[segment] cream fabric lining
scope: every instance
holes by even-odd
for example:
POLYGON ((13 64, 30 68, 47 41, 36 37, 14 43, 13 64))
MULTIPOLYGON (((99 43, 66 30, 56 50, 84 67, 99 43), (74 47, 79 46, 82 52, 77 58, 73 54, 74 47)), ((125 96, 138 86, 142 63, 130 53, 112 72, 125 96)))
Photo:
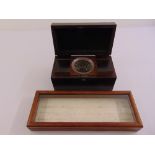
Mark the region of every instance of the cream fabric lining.
POLYGON ((89 96, 85 95, 81 96, 81 95, 76 96, 70 95, 49 95, 47 96, 43 95, 45 96, 40 96, 38 109, 35 121, 38 122, 134 122, 134 117, 133 113, 128 96, 126 95, 93 95, 89 96))

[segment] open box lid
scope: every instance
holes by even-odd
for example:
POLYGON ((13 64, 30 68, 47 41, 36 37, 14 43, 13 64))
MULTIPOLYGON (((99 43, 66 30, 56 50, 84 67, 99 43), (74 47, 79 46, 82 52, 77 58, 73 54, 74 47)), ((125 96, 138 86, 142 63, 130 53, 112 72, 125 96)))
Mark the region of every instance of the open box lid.
POLYGON ((115 35, 116 25, 115 23, 55 23, 51 25, 52 34, 55 51, 55 55, 61 56, 61 57, 65 56, 76 55, 87 55, 106 56, 111 55, 114 38, 115 35))

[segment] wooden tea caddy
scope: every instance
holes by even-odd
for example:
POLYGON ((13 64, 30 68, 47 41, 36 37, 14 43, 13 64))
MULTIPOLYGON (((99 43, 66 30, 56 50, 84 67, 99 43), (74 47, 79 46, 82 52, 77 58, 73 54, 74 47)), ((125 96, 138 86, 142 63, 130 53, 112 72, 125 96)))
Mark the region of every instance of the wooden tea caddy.
POLYGON ((112 90, 116 80, 116 75, 114 67, 111 56, 112 49, 115 35, 116 27, 116 23, 56 23, 51 25, 51 29, 53 38, 53 42, 55 51, 55 58, 51 76, 51 80, 53 84, 54 90, 112 90))
POLYGON ((51 28, 52 32, 55 51, 55 58, 51 78, 55 91, 36 91, 34 99, 27 123, 27 127, 32 130, 107 130, 130 131, 136 131, 142 128, 143 125, 139 114, 133 97, 131 91, 112 91, 116 79, 116 75, 111 56, 116 27, 116 23, 80 23, 68 24, 61 23, 59 24, 52 24, 51 28))

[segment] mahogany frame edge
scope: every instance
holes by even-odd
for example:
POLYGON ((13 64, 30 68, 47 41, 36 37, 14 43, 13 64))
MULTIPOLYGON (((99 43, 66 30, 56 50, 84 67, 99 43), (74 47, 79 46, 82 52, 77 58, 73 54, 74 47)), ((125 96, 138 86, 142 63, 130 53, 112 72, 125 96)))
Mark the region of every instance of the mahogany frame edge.
POLYGON ((86 131, 93 130, 91 131, 96 130, 94 131, 101 130, 105 131, 107 130, 112 131, 116 130, 123 131, 136 131, 144 127, 141 119, 131 91, 63 91, 55 90, 57 91, 45 90, 37 90, 35 94, 35 95, 27 123, 27 127, 32 130, 88 130, 86 131), (39 101, 39 95, 92 95, 127 95, 130 97, 129 98, 135 119, 135 122, 36 122, 34 121, 36 116, 37 110, 39 104, 38 99, 39 101))

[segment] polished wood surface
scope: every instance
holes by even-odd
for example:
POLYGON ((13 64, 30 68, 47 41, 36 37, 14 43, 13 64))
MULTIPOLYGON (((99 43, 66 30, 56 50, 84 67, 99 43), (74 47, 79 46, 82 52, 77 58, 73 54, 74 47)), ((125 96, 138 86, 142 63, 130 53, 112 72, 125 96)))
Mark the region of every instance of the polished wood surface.
POLYGON ((111 56, 105 57, 95 57, 95 61, 94 59, 95 65, 95 69, 92 73, 87 75, 73 74, 73 72, 70 66, 73 58, 73 56, 66 58, 61 58, 57 56, 56 55, 53 68, 51 76, 52 83, 55 90, 112 90, 115 83, 117 77, 116 74, 114 66, 112 60, 111 56))
POLYGON ((50 91, 46 90, 48 91, 36 91, 36 92, 31 110, 28 121, 27 126, 29 129, 34 130, 120 130, 124 131, 125 130, 129 130, 133 131, 138 130, 143 127, 143 125, 139 114, 133 97, 131 92, 129 91, 50 91), (133 113, 135 118, 135 122, 35 122, 35 119, 38 107, 39 101, 39 95, 128 95, 130 100, 132 109, 133 109, 133 113))
POLYGON ((55 58, 52 72, 51 76, 51 80, 53 84, 54 90, 112 90, 114 86, 117 77, 115 71, 111 57, 112 49, 114 41, 116 28, 117 27, 116 23, 102 22, 104 23, 53 23, 51 26, 51 30, 53 38, 53 42, 55 51, 55 58), (78 74, 73 70, 71 66, 72 58, 78 56, 76 55, 85 57, 89 55, 90 56, 95 56, 97 59, 92 58, 95 65, 95 69, 87 75, 78 74))

